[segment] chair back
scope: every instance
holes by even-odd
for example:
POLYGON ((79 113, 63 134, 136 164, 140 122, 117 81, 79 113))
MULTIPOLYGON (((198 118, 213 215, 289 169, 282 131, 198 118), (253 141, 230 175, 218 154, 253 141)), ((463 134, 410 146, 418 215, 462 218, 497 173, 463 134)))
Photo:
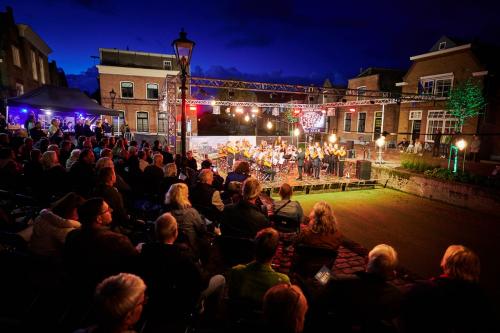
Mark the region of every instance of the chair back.
POLYGON ((320 270, 323 265, 332 270, 338 254, 337 250, 321 247, 316 247, 300 244, 295 246, 295 250, 291 270, 292 271, 305 278, 309 278, 314 277, 316 273, 320 270))
POLYGON ((274 215, 270 217, 273 223, 273 227, 277 230, 284 233, 298 233, 300 230, 300 222, 297 218, 293 218, 279 215, 274 215))

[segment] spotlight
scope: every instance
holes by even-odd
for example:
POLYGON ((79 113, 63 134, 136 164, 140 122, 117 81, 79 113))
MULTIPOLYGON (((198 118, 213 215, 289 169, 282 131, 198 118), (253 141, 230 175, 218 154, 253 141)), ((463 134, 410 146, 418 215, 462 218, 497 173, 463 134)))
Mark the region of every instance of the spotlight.
POLYGON ((247 123, 250 119, 250 117, 247 113, 244 118, 244 119, 247 123))
POLYGON ((215 106, 216 105, 216 101, 214 100, 212 100, 211 103, 212 106, 215 106))
POLYGON ((329 141, 329 142, 334 143, 335 143, 337 139, 336 134, 332 134, 331 136, 330 134, 329 141))
POLYGON ((241 107, 237 107, 236 109, 236 113, 243 113, 243 108, 241 107))
POLYGON ((294 131, 294 135, 298 137, 300 135, 300 131, 299 128, 295 128, 294 131))
POLYGON ((271 121, 268 121, 266 126, 268 130, 272 129, 273 126, 271 121))
POLYGON ((251 110, 252 113, 258 113, 259 111, 260 110, 256 107, 253 107, 251 110))

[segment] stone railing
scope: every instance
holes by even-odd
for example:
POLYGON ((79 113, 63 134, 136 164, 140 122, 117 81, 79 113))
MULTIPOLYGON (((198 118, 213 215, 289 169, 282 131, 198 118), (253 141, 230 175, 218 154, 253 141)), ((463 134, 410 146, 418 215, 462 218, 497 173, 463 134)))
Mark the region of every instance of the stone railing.
POLYGON ((418 174, 403 170, 397 170, 380 167, 372 167, 372 179, 377 179, 378 182, 384 186, 419 196, 478 211, 494 215, 500 216, 500 192, 474 185, 460 183, 435 179, 422 174, 418 174))

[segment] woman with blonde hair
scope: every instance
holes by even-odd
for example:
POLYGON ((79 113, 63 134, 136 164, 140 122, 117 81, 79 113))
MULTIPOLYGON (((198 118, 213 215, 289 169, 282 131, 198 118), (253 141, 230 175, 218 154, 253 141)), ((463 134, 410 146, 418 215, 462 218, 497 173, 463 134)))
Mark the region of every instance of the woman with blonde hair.
POLYGON ((315 204, 309 215, 309 224, 301 231, 297 240, 297 245, 301 244, 309 246, 326 248, 334 250, 337 250, 341 243, 342 239, 342 234, 338 229, 336 219, 332 208, 328 203, 321 201, 315 204))
POLYGON ((183 183, 179 183, 175 184, 172 184, 165 197, 166 211, 171 213, 175 218, 178 224, 179 237, 178 242, 187 242, 196 257, 199 257, 200 253, 200 248, 204 247, 206 243, 207 229, 205 223, 196 209, 193 208, 189 200, 189 191, 187 185, 183 183))

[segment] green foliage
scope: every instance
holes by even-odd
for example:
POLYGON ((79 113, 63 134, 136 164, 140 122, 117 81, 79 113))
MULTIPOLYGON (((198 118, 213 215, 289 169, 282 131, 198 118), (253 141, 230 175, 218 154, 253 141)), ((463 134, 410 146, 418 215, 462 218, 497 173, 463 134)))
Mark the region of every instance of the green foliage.
POLYGON ((481 87, 470 79, 457 85, 451 90, 447 104, 447 108, 450 113, 459 120, 456 126, 459 130, 464 124, 467 119, 479 115, 481 110, 485 107, 486 103, 482 93, 481 87))
POLYGON ((293 110, 291 109, 286 109, 285 113, 284 113, 286 118, 289 123, 297 123, 299 120, 299 118, 293 116, 293 110))
POLYGON ((454 173, 450 170, 446 168, 436 168, 434 169, 425 171, 424 175, 434 178, 447 181, 453 181, 463 183, 481 185, 487 185, 488 181, 487 177, 475 175, 468 172, 463 172, 460 170, 456 173, 454 173))
POLYGON ((436 166, 426 161, 423 157, 411 155, 406 156, 402 157, 401 162, 401 166, 406 169, 418 172, 425 172, 426 170, 430 170, 435 168, 436 166))

